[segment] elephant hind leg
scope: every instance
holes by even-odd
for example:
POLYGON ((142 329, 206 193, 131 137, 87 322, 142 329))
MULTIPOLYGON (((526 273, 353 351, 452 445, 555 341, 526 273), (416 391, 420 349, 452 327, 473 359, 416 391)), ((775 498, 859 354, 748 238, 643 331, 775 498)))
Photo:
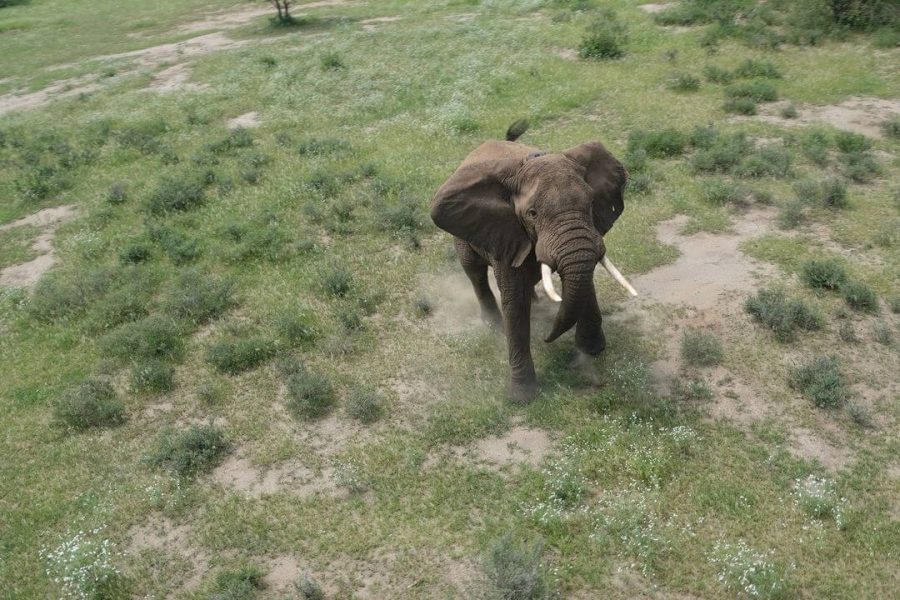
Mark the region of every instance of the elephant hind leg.
POLYGON ((456 239, 455 244, 458 256, 464 271, 472 284, 481 309, 482 320, 492 327, 502 327, 503 320, 494 295, 489 286, 487 272, 488 263, 472 249, 470 245, 462 240, 456 239))

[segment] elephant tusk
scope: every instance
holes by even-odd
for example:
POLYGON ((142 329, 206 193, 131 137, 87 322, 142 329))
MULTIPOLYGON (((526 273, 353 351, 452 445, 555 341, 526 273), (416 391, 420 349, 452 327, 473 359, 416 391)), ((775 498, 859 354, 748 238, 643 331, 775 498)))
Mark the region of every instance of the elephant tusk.
POLYGON ((544 289, 549 298, 556 302, 560 302, 563 300, 556 291, 551 277, 552 270, 548 265, 541 263, 542 281, 544 289))
POLYGON ((638 294, 634 288, 606 256, 601 259, 601 263, 605 269, 609 272, 612 277, 628 291, 630 295, 637 296, 638 294))

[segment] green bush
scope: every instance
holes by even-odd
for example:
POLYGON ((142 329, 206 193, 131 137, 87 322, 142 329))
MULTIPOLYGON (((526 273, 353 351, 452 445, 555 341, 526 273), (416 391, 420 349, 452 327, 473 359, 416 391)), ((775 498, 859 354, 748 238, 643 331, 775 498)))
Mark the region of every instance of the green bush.
POLYGON ((700 172, 728 172, 735 168, 750 151, 752 146, 743 133, 738 133, 727 135, 721 135, 711 128, 695 128, 691 138, 692 144, 700 149, 691 157, 691 165, 694 170, 700 172))
POLYGON ((328 156, 336 154, 349 152, 352 148, 349 142, 341 139, 325 138, 310 138, 299 142, 296 146, 297 153, 301 156, 328 156))
POLYGON ((321 275, 321 283, 326 293, 333 297, 344 297, 349 293, 353 285, 353 277, 351 272, 344 266, 336 262, 333 262, 326 266, 321 275))
POLYGON ((720 206, 728 204, 741 204, 746 201, 747 193, 742 187, 728 180, 720 178, 712 178, 702 182, 702 192, 706 201, 714 205, 720 206))
POLYGON ((209 347, 206 353, 206 361, 219 371, 233 375, 252 369, 269 360, 276 354, 277 344, 273 341, 260 335, 255 335, 244 338, 220 340, 209 347))
POLYGON ((784 149, 768 147, 760 150, 744 158, 735 169, 735 174, 740 177, 749 177, 756 178, 765 176, 780 177, 785 177, 790 174, 793 157, 790 152, 784 149))
POLYGON ((307 574, 302 576, 295 582, 294 586, 299 596, 300 600, 326 600, 325 594, 320 585, 310 576, 307 574))
POLYGON ((144 244, 136 243, 128 246, 121 251, 119 257, 121 263, 126 264, 135 264, 147 261, 151 258, 152 254, 150 247, 144 244))
POLYGON ((838 131, 835 135, 835 142, 837 147, 841 152, 848 153, 854 153, 865 152, 871 148, 871 141, 861 134, 845 131, 838 131))
POLYGON ((666 87, 671 90, 678 92, 682 92, 697 91, 700 87, 700 79, 689 73, 677 73, 670 77, 666 81, 666 87))
POLYGON ((81 431, 93 428, 116 426, 125 422, 125 408, 111 384, 106 381, 92 378, 86 380, 77 386, 66 390, 53 404, 53 416, 56 423, 62 426, 81 431))
POLYGON ((845 284, 847 280, 846 272, 842 264, 835 260, 831 259, 812 259, 805 262, 801 268, 801 278, 809 287, 836 290, 845 284))
POLYGON ((345 69, 346 65, 340 55, 335 52, 330 52, 323 55, 320 61, 321 67, 323 71, 332 71, 345 69))
POLYGON ((265 586, 263 570, 254 565, 248 565, 237 569, 220 572, 215 578, 212 595, 208 596, 208 600, 252 600, 265 586))
POLYGON ((626 185, 626 190, 630 193, 642 195, 651 192, 653 188, 653 179, 649 174, 639 173, 630 176, 626 185))
POLYGON ((734 99, 743 98, 752 100, 755 102, 771 102, 777 100, 778 96, 776 88, 771 84, 764 81, 755 80, 753 81, 736 83, 730 85, 725 88, 725 97, 734 99))
POLYGON ((900 28, 884 27, 874 32, 872 36, 872 43, 876 48, 889 49, 900 47, 900 28))
POLYGON ((107 194, 107 201, 111 204, 121 204, 125 202, 127 198, 127 186, 122 182, 115 182, 110 188, 107 194))
POLYGON ((841 160, 843 164, 842 170, 844 175, 851 180, 857 183, 867 183, 881 174, 881 167, 873 156, 866 152, 849 152, 841 155, 841 160))
POLYGON ((226 137, 208 144, 204 147, 204 151, 213 154, 228 154, 244 148, 248 148, 253 146, 253 139, 252 134, 247 128, 239 127, 229 131, 226 137))
POLYGON ((361 388, 353 391, 346 399, 345 409, 348 416, 363 423, 369 424, 378 420, 384 411, 383 402, 378 393, 371 389, 361 388))
POLYGON ((159 393, 169 392, 174 386, 174 368, 170 365, 157 359, 146 359, 133 365, 131 373, 131 381, 133 389, 140 392, 159 393))
POLYGON ((657 158, 675 156, 683 152, 688 140, 686 135, 674 129, 665 129, 656 131, 633 130, 629 135, 628 142, 628 152, 635 152, 643 150, 647 156, 657 158))
POLYGON ((498 598, 513 600, 547 600, 556 597, 542 570, 541 565, 543 553, 543 543, 539 540, 531 544, 523 544, 516 541, 511 534, 506 534, 495 541, 490 547, 485 563, 486 575, 498 598))
POLYGON ((872 313, 877 311, 878 307, 877 296, 873 290, 863 283, 859 282, 847 281, 840 288, 841 294, 847 304, 852 308, 858 311, 872 313))
POLYGON ((627 153, 623 158, 623 163, 626 168, 632 175, 644 171, 648 164, 648 156, 646 150, 638 148, 627 153))
POLYGON ((890 347, 894 345, 894 337, 890 326, 883 322, 880 321, 873 324, 872 328, 873 338, 877 343, 890 347))
POLYGON ((394 202, 382 201, 375 205, 375 217, 378 227, 383 231, 394 234, 409 233, 424 229, 427 224, 427 218, 418 201, 414 198, 405 196, 394 202))
POLYGON ((173 212, 184 212, 201 206, 205 202, 204 189, 204 182, 194 174, 184 173, 176 175, 164 175, 158 182, 148 201, 148 210, 155 215, 162 215, 173 212))
POLYGON ((157 441, 157 448, 147 457, 148 463, 155 467, 165 469, 180 478, 190 478, 202 472, 208 471, 215 467, 229 450, 229 446, 221 429, 211 424, 195 425, 183 432, 165 431, 157 441))
POLYGON ((745 59, 734 71, 734 75, 739 78, 749 79, 758 78, 781 79, 783 75, 774 64, 768 61, 758 61, 751 59, 745 59))
POLYGON ((218 317, 234 305, 233 292, 233 284, 229 281, 203 275, 199 271, 189 270, 182 273, 176 281, 165 303, 168 312, 178 318, 196 324, 202 324, 218 317))
POLYGON ((737 97, 735 98, 726 98, 726 99, 722 107, 725 112, 735 114, 750 116, 757 114, 756 102, 750 98, 743 98, 737 97))
POLYGON ((798 118, 799 114, 796 108, 793 104, 786 104, 780 111, 780 116, 785 119, 793 119, 798 118))
POLYGON ((822 356, 792 370, 790 383, 793 388, 799 391, 813 402, 818 408, 834 408, 844 405, 849 395, 849 391, 846 386, 841 372, 839 360, 835 356, 827 357, 822 356))
POLYGON ((288 371, 286 383, 288 399, 286 405, 289 412, 296 418, 303 420, 317 419, 326 415, 331 409, 335 400, 334 388, 328 378, 323 375, 311 372, 300 366, 295 366, 288 371))
POLYGON ((626 27, 619 20, 615 12, 607 9, 602 11, 586 30, 579 47, 580 57, 588 59, 614 59, 622 57, 625 53, 624 47, 628 39, 626 27))
POLYGON ((805 219, 805 213, 806 209, 804 203, 799 200, 792 200, 785 203, 781 208, 777 217, 778 225, 781 229, 792 229, 797 227, 803 223, 805 219))
POLYGON ((311 347, 318 336, 318 332, 315 327, 312 318, 305 312, 298 310, 292 311, 282 311, 275 319, 275 326, 279 334, 287 343, 291 347, 297 347, 307 349, 311 347))
POLYGON ((73 272, 54 271, 40 279, 28 304, 28 313, 38 321, 49 323, 81 313, 93 302, 107 293, 113 284, 119 280, 121 272, 104 268, 99 268, 73 272))
POLYGON ((837 178, 827 178, 822 183, 822 193, 821 200, 825 207, 833 209, 838 209, 847 208, 849 205, 846 186, 843 181, 837 178))
POLYGON ((695 366, 715 366, 722 361, 724 353, 720 339, 713 333, 691 328, 686 330, 683 335, 681 345, 681 354, 686 363, 695 366))
POLYGON ((139 359, 179 359, 183 353, 184 345, 181 329, 175 321, 170 318, 159 315, 153 315, 140 320, 122 325, 104 336, 99 341, 99 346, 102 354, 124 360, 139 359))
POLYGON ((721 84, 725 84, 729 83, 733 80, 734 76, 731 71, 715 65, 706 65, 704 68, 704 75, 709 82, 721 84))
POLYGON ((745 310, 759 323, 771 330, 779 341, 786 342, 794 340, 798 329, 809 330, 816 330, 822 327, 824 320, 820 313, 808 307, 801 299, 788 299, 782 289, 762 289, 756 295, 749 297, 745 303, 745 310))

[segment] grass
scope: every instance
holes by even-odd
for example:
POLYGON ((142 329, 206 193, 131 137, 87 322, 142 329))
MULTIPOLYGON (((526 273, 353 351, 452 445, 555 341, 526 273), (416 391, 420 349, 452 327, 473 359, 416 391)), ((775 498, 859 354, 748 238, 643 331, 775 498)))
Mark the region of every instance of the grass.
POLYGON ((744 306, 746 311, 759 323, 771 330, 777 339, 782 342, 788 342, 795 341, 797 330, 804 330, 811 331, 821 329, 823 325, 823 316, 799 299, 789 299, 784 291, 780 289, 762 289, 756 294, 747 299, 744 306))
MULTIPOLYGON (((716 368, 685 367, 677 390, 655 390, 649 364, 679 358, 680 324, 692 316, 663 301, 640 324, 630 318, 633 302, 602 273, 594 281, 605 318, 606 352, 590 360, 577 354, 572 331, 550 346, 539 341, 555 309, 542 299, 533 305, 533 351, 542 393, 527 407, 505 401, 506 351, 503 336, 478 325, 478 306, 452 252, 450 237, 430 224, 427 201, 468 152, 521 118, 532 122, 522 142, 550 152, 599 139, 632 172, 625 212, 603 241, 611 258, 633 282, 678 258, 678 245, 659 240, 659 224, 681 214, 703 232, 741 231, 748 214, 706 202, 703 181, 718 176, 745 190, 741 205, 767 190, 778 208, 794 199, 791 183, 877 169, 862 186, 846 178, 848 209, 828 210, 820 199, 801 207, 809 227, 747 239, 740 249, 772 269, 765 286, 798 275, 804 262, 843 248, 848 275, 885 299, 893 298, 898 245, 879 233, 895 221, 896 141, 872 136, 868 151, 841 153, 831 127, 816 154, 804 152, 811 109, 789 128, 753 118, 731 119, 721 110, 725 85, 764 80, 798 108, 835 105, 850 97, 898 98, 898 79, 871 53, 876 34, 824 32, 816 46, 765 50, 767 31, 790 36, 786 3, 767 3, 775 20, 744 9, 682 32, 663 29, 630 1, 613 6, 628 35, 616 60, 573 57, 598 14, 596 1, 370 2, 303 8, 312 20, 301 28, 271 28, 264 14, 212 38, 241 44, 203 53, 184 26, 245 9, 225 0, 142 3, 126 0, 113 12, 96 3, 43 0, 1 9, 0 21, 30 24, 0 35, 0 93, 34 92, 59 79, 84 75, 98 89, 3 115, 0 136, 0 224, 58 205, 74 205, 79 217, 59 225, 53 241, 55 265, 33 292, 0 289, 0 444, 3 511, 0 588, 14 598, 70 597, 57 580, 68 563, 117 569, 126 597, 212 596, 219 574, 255 564, 268 580, 274 565, 299 564, 330 594, 418 599, 497 595, 482 567, 494 541, 510 530, 528 557, 532 540, 544 540, 537 572, 560 597, 619 597, 637 593, 691 597, 745 596, 734 584, 752 564, 799 597, 890 597, 897 537, 890 509, 898 491, 889 471, 898 431, 891 407, 866 391, 888 386, 893 348, 875 342, 873 323, 896 324, 894 315, 849 314, 821 332, 797 333, 790 348, 742 315, 714 324, 724 355, 716 368), (213 419, 235 456, 220 473, 182 477, 146 463, 164 433, 173 436, 213 419), (833 353, 876 427, 864 430, 847 407, 824 414, 789 385, 789 361, 833 353), (89 377, 111 382, 125 410, 125 422, 72 435, 50 426, 54 400, 89 377), (107 354, 104 336, 157 316, 175 322, 183 348, 170 356, 107 354), (330 383, 332 398, 321 419, 293 418, 282 360, 294 360, 330 383), (205 361, 210 345, 252 335, 278 343, 274 358, 232 377, 205 361), (794 503, 795 482, 812 474, 830 478, 848 506, 844 529, 794 503), (738 178, 734 169, 757 151, 755 140, 777 136, 793 156, 787 175, 738 178), (368 427, 347 414, 348 400, 357 388, 376 390, 386 412, 368 427), (486 447, 506 456, 508 440, 543 438, 550 442, 514 464, 494 465, 475 459, 486 447), (842 446, 843 467, 835 473, 794 452, 805 438, 842 446), (202 190, 201 201, 149 209, 165 178, 202 190), (149 363, 176 373, 167 392, 134 389, 131 370, 149 363), (188 66, 192 87, 161 94, 145 88, 162 68, 188 66), (186 50, 156 67, 136 58, 85 60, 174 43, 186 50), (108 540, 110 560, 81 549, 71 563, 45 557, 83 532, 78 549, 108 540), (783 78, 729 78, 746 59, 775 64, 783 78), (684 94, 665 88, 664 79, 680 71, 703 77, 699 89, 684 94), (326 292, 325 275, 336 264, 352 275, 343 297, 326 292), (228 479, 242 465, 272 492, 242 491, 228 479), (695 157, 730 138, 738 150, 717 149, 709 169, 695 168, 695 157), (232 134, 227 120, 257 111, 259 126, 232 134), (764 399, 759 422, 755 406, 733 422, 746 393, 764 399), (630 131, 665 134, 629 152, 630 131), (844 346, 837 325, 850 321, 861 342, 844 346), (728 72, 722 83, 707 80, 706 63, 728 72), (144 549, 139 539, 149 536, 178 542, 144 549), (336 54, 345 68, 321 69, 327 53, 336 54), (364 24, 361 20, 402 15, 402 21, 364 24), (379 573, 364 590, 358 573, 379 573), (193 569, 195 556, 208 556, 207 566, 193 569)), ((800 284, 787 295, 832 314, 845 303, 834 291, 822 294, 800 284)), ((246 590, 259 597, 296 595, 293 589, 246 590)), ((722 295, 722 308, 733 314, 740 296, 722 295)))
POLYGON ((274 357, 277 351, 277 344, 272 340, 262 335, 252 335, 233 339, 223 339, 211 345, 206 351, 206 361, 219 372, 235 375, 257 367, 274 357))
POLYGON ((683 333, 681 344, 681 354, 686 363, 695 366, 713 366, 718 364, 722 361, 724 353, 721 341, 715 334, 697 329, 688 329, 683 333))
POLYGON ((554 597, 554 593, 541 568, 541 560, 543 552, 543 545, 539 540, 527 545, 518 541, 509 533, 502 536, 492 543, 485 561, 485 569, 489 582, 498 597, 514 600, 542 600, 554 597))
POLYGON ((662 158, 680 155, 686 147, 688 140, 684 134, 677 130, 669 128, 660 130, 649 131, 637 130, 630 132, 628 138, 628 149, 631 153, 642 151, 648 156, 654 158, 662 158))
POLYGON ((89 378, 60 395, 53 403, 53 417, 55 422, 60 425, 78 431, 84 431, 89 429, 121 425, 126 419, 125 408, 111 384, 107 380, 89 378))
POLYGON ((699 78, 689 73, 676 73, 668 78, 666 81, 666 87, 672 91, 681 92, 691 92, 699 90, 701 83, 699 78))
POLYGON ((840 288, 841 295, 849 306, 855 310, 862 312, 875 313, 878 309, 878 303, 877 296, 871 288, 862 282, 852 281, 847 281, 840 288))
POLYGON ((791 386, 809 399, 817 408, 836 408, 841 406, 847 401, 849 394, 841 369, 839 360, 833 356, 821 356, 797 367, 791 372, 791 386))
POLYGON ((803 264, 801 268, 801 278, 810 288, 821 288, 831 290, 838 290, 847 282, 848 278, 845 269, 841 263, 833 259, 810 259, 803 264))
POLYGON ((138 321, 124 324, 105 335, 99 341, 101 351, 104 355, 122 360, 145 359, 150 358, 174 360, 180 358, 184 350, 184 342, 181 329, 177 323, 171 319, 160 315, 152 315, 138 321))
POLYGON ((625 55, 628 38, 627 28, 619 19, 614 11, 606 9, 590 24, 584 34, 579 47, 579 55, 585 59, 618 59, 625 55))
POLYGON ((331 411, 335 401, 335 393, 331 381, 325 376, 319 373, 312 372, 301 366, 293 366, 286 374, 287 401, 286 406, 289 413, 296 418, 302 420, 309 420, 321 418, 331 411))
POLYGON ((158 438, 155 449, 147 456, 147 462, 152 466, 169 471, 173 476, 183 479, 188 479, 212 469, 219 463, 230 447, 222 430, 214 425, 195 425, 184 431, 164 431, 158 438))
POLYGON ((345 411, 348 416, 365 424, 369 424, 378 420, 384 414, 384 403, 379 394, 373 390, 369 389, 355 389, 347 398, 345 402, 345 411))

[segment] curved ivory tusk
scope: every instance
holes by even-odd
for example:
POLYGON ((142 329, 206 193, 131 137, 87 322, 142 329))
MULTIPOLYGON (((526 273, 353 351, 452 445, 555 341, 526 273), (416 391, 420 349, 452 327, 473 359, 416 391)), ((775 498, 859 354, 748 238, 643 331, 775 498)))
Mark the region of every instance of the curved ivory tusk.
POLYGON ((609 272, 612 277, 628 291, 630 295, 637 296, 638 294, 634 288, 612 263, 605 254, 601 261, 601 263, 605 269, 609 272))
POLYGON ((556 291, 551 278, 551 269, 548 265, 541 263, 542 281, 544 289, 549 298, 556 302, 560 302, 563 300, 556 291))

